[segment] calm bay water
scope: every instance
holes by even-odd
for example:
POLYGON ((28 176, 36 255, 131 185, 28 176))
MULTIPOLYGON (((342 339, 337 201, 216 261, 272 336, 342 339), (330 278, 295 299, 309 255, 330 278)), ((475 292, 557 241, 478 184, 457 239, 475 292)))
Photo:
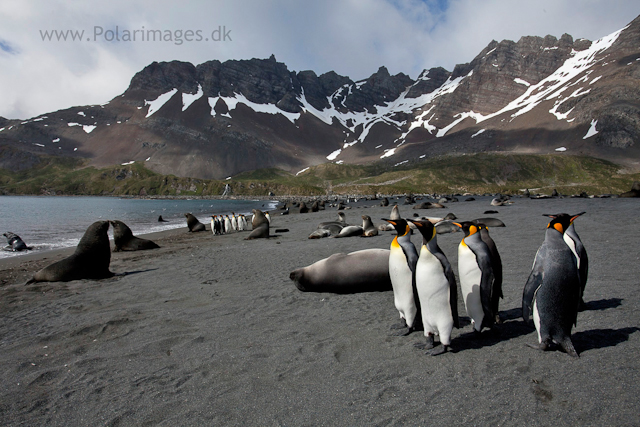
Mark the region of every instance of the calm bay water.
MULTIPOLYGON (((212 214, 250 214, 253 208, 268 210, 275 206, 275 202, 260 200, 172 200, 126 199, 107 197, 22 196, 0 196, 0 234, 10 231, 20 236, 28 246, 33 247, 34 251, 39 251, 76 246, 88 226, 98 220, 121 220, 129 226, 135 235, 177 228, 186 227, 184 213, 191 212, 203 223, 208 224, 212 214), (160 215, 169 222, 157 222, 160 215)), ((0 251, 0 258, 16 256, 21 253, 0 251)), ((5 236, 0 236, 0 246, 6 246, 5 236)))

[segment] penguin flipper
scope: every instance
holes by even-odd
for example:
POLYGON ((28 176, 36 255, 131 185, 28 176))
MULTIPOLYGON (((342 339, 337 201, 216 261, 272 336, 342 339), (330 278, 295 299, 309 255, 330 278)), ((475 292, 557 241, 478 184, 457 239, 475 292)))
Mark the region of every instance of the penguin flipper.
POLYGON ((457 307, 458 305, 457 286, 455 276, 453 271, 448 261, 445 267, 445 277, 447 278, 449 285, 449 299, 452 316, 454 325, 456 328, 460 328, 458 311, 457 307))
POLYGON ((546 248, 543 244, 537 252, 531 272, 526 283, 523 291, 522 310, 523 320, 528 321, 533 307, 533 300, 536 292, 543 282, 543 266, 542 261, 546 256, 546 248))

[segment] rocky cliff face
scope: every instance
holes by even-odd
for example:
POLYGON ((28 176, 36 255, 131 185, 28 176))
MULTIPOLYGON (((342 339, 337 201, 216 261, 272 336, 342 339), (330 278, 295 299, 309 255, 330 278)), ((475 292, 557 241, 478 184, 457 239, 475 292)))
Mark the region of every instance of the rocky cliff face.
POLYGON ((469 63, 457 65, 452 72, 439 67, 423 71, 415 81, 405 74, 391 75, 384 66, 365 80, 355 82, 332 71, 319 76, 312 71, 292 71, 274 58, 207 62, 197 65, 176 61, 150 64, 134 76, 127 91, 106 104, 70 108, 23 121, 0 119, 0 167, 17 170, 30 166, 42 154, 89 158, 96 167, 137 161, 160 173, 201 178, 223 178, 256 168, 277 167, 293 172, 327 161, 353 163, 380 161, 402 164, 441 154, 486 151, 552 152, 561 147, 568 153, 592 155, 639 167, 640 109, 640 16, 620 31, 596 41, 574 40, 571 36, 523 37, 517 41, 493 41, 469 63))

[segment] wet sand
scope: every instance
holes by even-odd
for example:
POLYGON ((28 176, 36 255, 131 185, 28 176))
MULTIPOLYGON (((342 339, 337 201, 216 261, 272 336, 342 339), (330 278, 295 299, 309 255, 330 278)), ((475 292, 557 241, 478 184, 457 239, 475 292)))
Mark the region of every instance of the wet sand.
MULTIPOLYGON (((112 253, 111 272, 128 274, 99 281, 85 280, 24 285, 35 271, 73 252, 69 249, 0 260, 0 366, 1 372, 0 425, 148 425, 371 426, 404 425, 640 425, 640 267, 638 199, 514 199, 514 205, 494 208, 486 197, 470 202, 461 201, 437 210, 412 210, 412 206, 400 205, 401 215, 443 216, 450 211, 463 220, 487 216, 482 212, 495 209, 508 227, 491 229, 504 265, 503 299, 500 308, 504 324, 475 338, 461 299, 458 304, 463 327, 453 331, 452 352, 433 358, 413 346, 424 341, 421 331, 405 337, 390 336, 390 326, 398 321, 391 291, 342 295, 298 292, 288 273, 335 253, 371 248, 388 248, 394 234, 382 231, 378 237, 307 240, 318 223, 337 218, 335 207, 317 213, 280 215, 273 211, 271 234, 278 228, 290 229, 275 238, 246 241, 249 231, 214 237, 210 232, 188 233, 187 227, 146 236, 162 246, 160 250, 112 253), (590 270, 585 296, 588 309, 580 313, 572 336, 579 360, 559 351, 540 352, 525 345, 538 343, 535 329, 520 318, 522 291, 548 221, 542 214, 588 212, 576 221, 576 228, 589 254, 590 270)), ((392 210, 371 200, 345 211, 349 224, 361 224, 361 214, 370 215, 376 224, 392 210)), ((437 236, 457 275, 457 249, 462 233, 437 236)))

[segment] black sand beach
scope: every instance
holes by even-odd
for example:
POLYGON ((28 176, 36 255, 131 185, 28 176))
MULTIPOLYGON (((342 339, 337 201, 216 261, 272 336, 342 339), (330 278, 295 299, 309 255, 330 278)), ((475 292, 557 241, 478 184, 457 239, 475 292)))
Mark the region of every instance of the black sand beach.
MULTIPOLYGON (((112 254, 111 271, 127 275, 96 281, 87 280, 23 285, 35 271, 71 253, 72 249, 0 260, 0 425, 96 426, 139 425, 190 426, 217 425, 287 426, 496 425, 640 426, 640 267, 638 199, 514 199, 514 205, 493 208, 486 197, 469 202, 448 203, 446 209, 418 210, 400 204, 401 216, 443 216, 452 211, 460 220, 489 216, 482 212, 495 208, 507 227, 491 229, 504 265, 504 296, 500 308, 503 324, 477 338, 473 334, 461 298, 458 304, 463 326, 453 332, 452 352, 433 358, 413 346, 425 340, 420 331, 405 337, 390 336, 390 326, 398 321, 391 291, 342 295, 299 292, 289 278, 289 272, 336 253, 371 248, 388 248, 394 236, 390 231, 371 238, 306 239, 319 222, 335 219, 336 209, 306 214, 272 215, 271 234, 278 228, 290 229, 276 238, 245 241, 248 232, 213 237, 210 232, 188 233, 186 228, 146 236, 162 246, 157 250, 112 254), (585 296, 587 309, 580 313, 572 336, 579 360, 559 351, 540 352, 525 345, 538 343, 533 325, 524 325, 521 316, 522 291, 549 219, 543 213, 587 213, 574 222, 591 260, 585 296)), ((359 225, 363 214, 370 215, 376 224, 392 210, 372 200, 345 211, 348 223, 359 225)), ((457 275, 457 249, 462 233, 437 236, 457 275)), ((417 245, 422 239, 416 232, 412 241, 417 245)))

